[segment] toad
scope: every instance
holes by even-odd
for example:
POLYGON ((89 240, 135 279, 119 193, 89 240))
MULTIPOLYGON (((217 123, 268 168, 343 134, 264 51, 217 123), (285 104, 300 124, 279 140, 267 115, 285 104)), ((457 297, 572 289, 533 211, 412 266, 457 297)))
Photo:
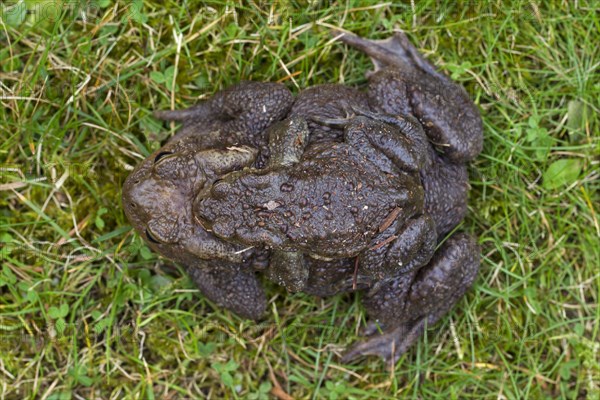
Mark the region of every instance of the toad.
POLYGON ((427 141, 420 124, 409 116, 390 117, 362 111, 362 115, 345 121, 344 142, 324 142, 312 145, 304 151, 309 134, 306 121, 299 117, 292 117, 269 128, 271 158, 269 166, 263 170, 249 169, 225 175, 212 186, 210 192, 201 191, 195 201, 193 214, 208 230, 227 242, 278 250, 271 259, 270 277, 292 291, 303 290, 308 276, 308 267, 303 260, 303 254, 322 260, 359 257, 361 275, 371 277, 372 282, 380 282, 403 271, 408 271, 421 266, 431 257, 435 245, 436 233, 431 218, 423 213, 423 192, 417 173, 425 161, 427 141))

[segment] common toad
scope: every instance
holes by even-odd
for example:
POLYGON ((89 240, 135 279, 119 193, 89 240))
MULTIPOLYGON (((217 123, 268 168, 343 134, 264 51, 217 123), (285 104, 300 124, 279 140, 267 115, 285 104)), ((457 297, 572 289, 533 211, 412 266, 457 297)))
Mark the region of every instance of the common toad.
POLYGON ((304 149, 309 135, 306 122, 301 117, 293 117, 269 128, 272 160, 269 166, 263 170, 249 169, 222 176, 209 192, 201 191, 195 201, 193 213, 209 231, 229 242, 278 250, 271 262, 271 278, 293 291, 303 290, 308 276, 308 266, 303 262, 302 253, 323 260, 339 258, 360 257, 360 274, 371 277, 373 283, 422 266, 431 257, 435 244, 436 235, 432 219, 423 213, 423 191, 417 173, 425 162, 427 141, 420 124, 409 116, 391 117, 364 112, 365 116, 357 116, 345 121, 344 142, 321 142, 304 149))

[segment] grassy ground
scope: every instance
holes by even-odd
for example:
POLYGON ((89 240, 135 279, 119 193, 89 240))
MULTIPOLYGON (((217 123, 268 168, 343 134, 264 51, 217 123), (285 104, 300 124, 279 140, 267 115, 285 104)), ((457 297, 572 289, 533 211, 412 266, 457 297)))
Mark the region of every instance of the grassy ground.
POLYGON ((174 1, 120 2, 101 0, 78 10, 74 0, 58 8, 55 2, 3 2, 0 26, 0 233, 2 266, 0 272, 0 398, 179 398, 183 397, 244 398, 368 398, 596 398, 599 394, 599 196, 600 18, 592 2, 482 2, 424 1, 414 5, 365 5, 360 2, 312 2, 300 6, 260 1, 255 5, 174 1), (420 50, 467 89, 480 108, 485 122, 485 150, 471 167, 470 213, 462 228, 477 234, 483 249, 481 272, 472 291, 389 372, 377 358, 355 365, 340 365, 337 355, 356 338, 364 319, 358 296, 348 295, 325 299, 294 295, 268 284, 269 315, 258 325, 216 308, 199 295, 181 269, 151 253, 129 226, 120 204, 120 188, 130 170, 172 133, 149 115, 154 109, 182 108, 243 79, 285 82, 293 91, 324 82, 363 85, 370 61, 330 39, 328 26, 339 26, 369 38, 385 38, 392 29, 404 29, 420 50))

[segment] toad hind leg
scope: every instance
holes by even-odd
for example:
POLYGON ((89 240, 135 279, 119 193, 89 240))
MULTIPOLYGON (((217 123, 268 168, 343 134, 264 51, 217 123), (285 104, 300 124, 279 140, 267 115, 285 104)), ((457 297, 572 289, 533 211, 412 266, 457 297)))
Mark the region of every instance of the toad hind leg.
MULTIPOLYGON (((408 220, 402 227, 395 221, 389 229, 374 238, 374 245, 369 250, 362 253, 359 257, 362 273, 374 277, 376 282, 382 282, 386 276, 398 276, 398 274, 406 274, 412 271, 416 271, 429 262, 434 252, 436 243, 436 234, 434 221, 426 214, 408 220)), ((380 286, 376 283, 372 291, 379 290, 380 286)))
POLYGON ((367 75, 369 79, 369 102, 372 109, 390 114, 409 113, 417 117, 424 127, 427 135, 439 151, 444 153, 452 162, 461 163, 474 159, 481 152, 483 141, 483 125, 479 111, 464 88, 440 72, 421 55, 404 34, 398 32, 386 40, 372 41, 349 34, 340 37, 341 41, 368 55, 375 65, 375 72, 367 75))
MULTIPOLYGON (((450 238, 436 253, 431 261, 416 274, 409 289, 398 283, 407 277, 402 276, 389 283, 372 296, 365 299, 365 307, 373 319, 381 322, 384 328, 383 334, 375 334, 365 341, 354 345, 343 357, 342 362, 349 362, 361 356, 378 355, 384 358, 390 367, 418 340, 427 325, 434 324, 452 308, 474 282, 479 266, 479 248, 474 238, 466 233, 459 233, 450 238)), ((373 328, 367 333, 373 333, 373 328)))
POLYGON ((403 170, 408 171, 419 171, 428 160, 428 154, 429 144, 428 139, 421 125, 418 120, 409 114, 404 115, 400 114, 393 115, 378 114, 356 108, 353 109, 355 113, 369 118, 373 120, 388 124, 398 129, 388 132, 381 129, 371 130, 367 129, 363 130, 368 137, 371 145, 383 153, 399 167, 403 170))

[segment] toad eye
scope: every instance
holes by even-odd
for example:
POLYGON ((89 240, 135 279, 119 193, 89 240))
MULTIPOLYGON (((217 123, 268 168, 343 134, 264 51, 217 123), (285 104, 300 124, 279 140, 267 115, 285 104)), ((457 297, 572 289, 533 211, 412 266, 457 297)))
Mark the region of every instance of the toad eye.
POLYGON ((163 159, 166 157, 171 155, 175 153, 167 151, 164 151, 157 154, 154 160, 154 164, 156 165, 158 163, 163 159))
POLYGON ((161 244, 161 242, 156 239, 150 232, 146 227, 145 233, 148 240, 149 241, 156 244, 161 244))

